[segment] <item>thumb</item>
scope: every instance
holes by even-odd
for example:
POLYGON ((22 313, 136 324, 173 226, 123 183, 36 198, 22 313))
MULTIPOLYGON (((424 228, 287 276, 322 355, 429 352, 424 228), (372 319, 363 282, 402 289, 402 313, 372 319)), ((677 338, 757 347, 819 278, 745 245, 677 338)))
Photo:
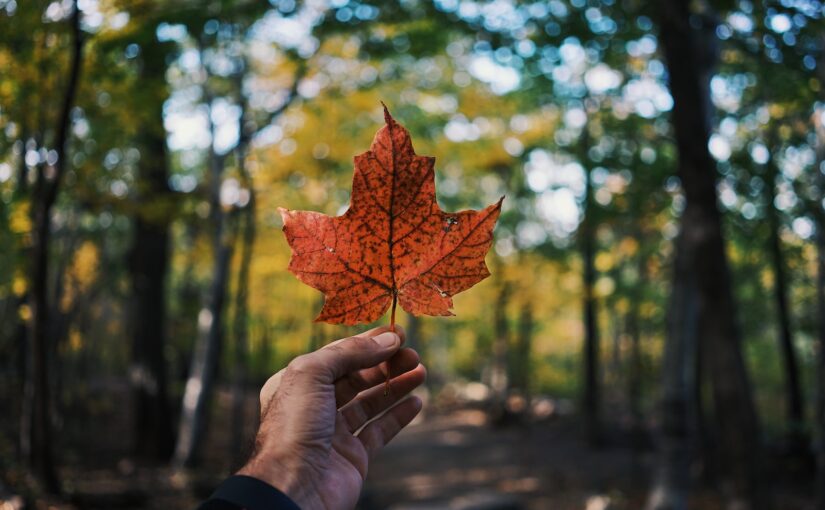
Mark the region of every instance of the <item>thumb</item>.
POLYGON ((397 352, 401 345, 401 340, 398 334, 390 331, 386 331, 374 336, 359 336, 348 338, 325 347, 317 351, 298 357, 291 363, 293 370, 311 375, 325 384, 329 384, 349 373, 365 368, 373 367, 390 358, 397 352))

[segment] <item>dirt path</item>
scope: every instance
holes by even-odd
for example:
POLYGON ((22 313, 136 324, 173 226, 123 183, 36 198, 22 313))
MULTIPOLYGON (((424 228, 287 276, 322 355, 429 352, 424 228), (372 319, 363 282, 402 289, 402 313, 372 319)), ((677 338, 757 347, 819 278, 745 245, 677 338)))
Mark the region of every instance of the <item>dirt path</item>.
POLYGON ((640 508, 651 455, 635 456, 630 449, 614 447, 594 451, 580 441, 574 420, 565 418, 532 424, 495 429, 485 424, 485 414, 476 410, 464 410, 440 416, 434 416, 412 426, 394 441, 371 467, 361 509, 365 510, 462 509, 522 509, 595 510, 640 508))

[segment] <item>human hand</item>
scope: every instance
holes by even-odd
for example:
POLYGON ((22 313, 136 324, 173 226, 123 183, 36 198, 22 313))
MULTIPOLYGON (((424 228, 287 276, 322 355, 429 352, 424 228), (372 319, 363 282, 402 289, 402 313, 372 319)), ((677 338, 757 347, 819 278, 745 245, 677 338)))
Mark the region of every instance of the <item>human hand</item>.
POLYGON ((402 347, 405 331, 396 325, 396 334, 383 326, 357 336, 336 341, 314 352, 297 357, 288 366, 271 377, 261 390, 261 420, 253 456, 238 473, 260 479, 279 489, 305 510, 355 508, 371 459, 421 411, 422 401, 416 397, 404 398, 425 381, 426 371, 414 350, 402 347), (385 395, 386 370, 380 365, 386 361, 392 377, 390 393, 385 395), (369 422, 399 401, 400 403, 375 420, 369 422))

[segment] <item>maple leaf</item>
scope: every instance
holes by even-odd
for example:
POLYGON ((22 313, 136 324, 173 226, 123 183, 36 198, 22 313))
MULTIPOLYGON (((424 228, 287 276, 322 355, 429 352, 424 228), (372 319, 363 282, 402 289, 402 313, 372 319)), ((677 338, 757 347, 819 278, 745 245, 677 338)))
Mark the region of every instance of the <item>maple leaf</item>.
POLYGON ((293 252, 288 267, 301 281, 325 293, 325 303, 316 321, 349 324, 374 321, 381 317, 392 303, 392 325, 394 321, 396 300, 405 311, 415 315, 452 315, 452 296, 469 288, 490 275, 484 259, 493 239, 492 233, 504 198, 480 211, 443 212, 435 201, 434 158, 415 155, 409 132, 395 121, 384 105, 385 125, 376 134, 369 151, 354 157, 354 172, 350 207, 342 216, 332 217, 317 212, 295 211, 279 208, 284 224, 284 233, 293 252))

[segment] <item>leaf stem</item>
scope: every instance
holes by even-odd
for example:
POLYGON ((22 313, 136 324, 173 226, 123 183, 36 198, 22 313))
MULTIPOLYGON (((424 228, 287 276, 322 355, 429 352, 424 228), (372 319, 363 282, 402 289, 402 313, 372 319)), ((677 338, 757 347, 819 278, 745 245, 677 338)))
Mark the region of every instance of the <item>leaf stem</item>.
POLYGON ((393 298, 391 311, 390 324, 390 330, 394 332, 395 332, 395 320, 397 300, 397 292, 393 292, 393 298))
MULTIPOLYGON (((390 324, 390 331, 396 332, 395 325, 395 316, 397 301, 397 292, 394 291, 391 311, 390 324)), ((388 360, 387 365, 386 378, 385 382, 384 395, 385 397, 389 395, 390 391, 390 365, 388 360)))

